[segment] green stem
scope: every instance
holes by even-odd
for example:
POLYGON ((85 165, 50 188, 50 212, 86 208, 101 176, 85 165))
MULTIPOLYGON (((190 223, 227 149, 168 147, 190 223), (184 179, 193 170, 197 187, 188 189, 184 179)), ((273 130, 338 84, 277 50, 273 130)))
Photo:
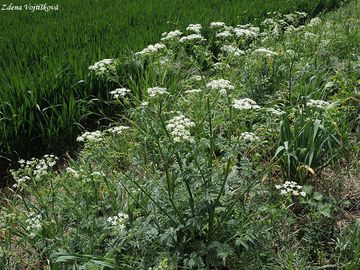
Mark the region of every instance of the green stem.
POLYGON ((232 160, 228 159, 225 171, 225 173, 221 188, 216 199, 212 205, 212 207, 209 212, 209 217, 208 224, 209 228, 208 235, 208 243, 209 245, 212 240, 212 238, 215 231, 214 229, 215 217, 215 212, 218 205, 221 197, 224 191, 230 169, 231 161, 232 160))
POLYGON ((213 159, 214 147, 213 134, 212 117, 210 104, 209 97, 207 99, 208 115, 210 138, 210 148, 209 155, 208 166, 210 169, 210 176, 211 178, 211 173, 213 165, 213 159))
POLYGON ((184 220, 173 199, 173 194, 172 190, 174 189, 174 183, 171 179, 171 178, 167 162, 166 161, 163 153, 162 150, 159 139, 157 137, 156 139, 157 143, 161 157, 164 163, 164 166, 167 183, 168 198, 172 206, 177 214, 179 218, 181 223, 185 224, 184 220))
POLYGON ((164 208, 160 206, 158 202, 155 201, 152 197, 140 184, 135 181, 132 180, 128 175, 124 173, 123 175, 136 185, 155 205, 168 217, 175 226, 177 226, 177 224, 174 219, 170 216, 164 208))

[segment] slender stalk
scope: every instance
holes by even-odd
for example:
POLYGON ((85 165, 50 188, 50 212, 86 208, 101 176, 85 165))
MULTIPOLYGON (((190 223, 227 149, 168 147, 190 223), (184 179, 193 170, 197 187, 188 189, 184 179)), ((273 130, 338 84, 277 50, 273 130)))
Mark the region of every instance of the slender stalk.
POLYGON ((185 224, 184 220, 173 199, 173 191, 172 193, 174 183, 171 177, 169 170, 168 165, 165 160, 160 143, 158 137, 157 140, 157 144, 162 158, 165 163, 165 168, 164 166, 167 183, 168 188, 168 198, 171 204, 178 216, 181 222, 181 223, 185 224))
POLYGON ((136 185, 155 205, 166 215, 175 226, 177 226, 177 224, 174 219, 170 216, 164 208, 160 206, 158 202, 155 201, 152 197, 140 184, 135 181, 133 181, 131 177, 124 173, 123 175, 136 185))

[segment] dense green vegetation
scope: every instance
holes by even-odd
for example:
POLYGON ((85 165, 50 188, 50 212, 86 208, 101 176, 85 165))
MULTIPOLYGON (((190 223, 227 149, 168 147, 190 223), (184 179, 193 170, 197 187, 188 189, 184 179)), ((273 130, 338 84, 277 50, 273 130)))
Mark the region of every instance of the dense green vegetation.
MULTIPOLYGON (((108 98, 108 87, 102 83, 96 82, 88 77, 88 66, 101 59, 119 57, 128 49, 136 51, 148 44, 156 41, 162 32, 185 26, 190 23, 206 23, 219 20, 232 25, 243 22, 260 22, 267 12, 276 11, 287 13, 297 10, 307 12, 311 15, 331 9, 341 2, 340 0, 325 0, 307 1, 288 0, 266 1, 261 0, 197 1, 169 0, 149 1, 115 1, 111 0, 99 1, 88 0, 76 1, 64 0, 59 3, 55 1, 47 1, 48 5, 59 4, 59 11, 51 12, 0 11, 0 136, 0 171, 4 171, 7 161, 26 158, 46 152, 63 153, 66 149, 70 150, 78 133, 86 127, 103 125, 108 122, 95 123, 100 119, 99 115, 112 109, 100 100, 108 98)), ((28 1, 15 1, 14 5, 28 4, 28 1)))
POLYGON ((107 85, 109 113, 117 122, 92 132, 86 131, 76 139, 83 148, 76 159, 69 160, 65 168, 52 169, 59 160, 50 154, 36 160, 19 160, 19 169, 12 171, 15 183, 3 197, 6 202, 0 210, 0 267, 7 269, 26 267, 30 269, 144 269, 148 270, 207 269, 231 270, 242 269, 360 269, 359 175, 360 177, 360 113, 360 2, 353 1, 339 10, 311 19, 299 12, 284 15, 275 12, 256 26, 249 24, 230 27, 222 23, 185 26, 158 38, 162 41, 141 51, 112 61, 104 60, 93 65, 90 77, 95 84, 107 85))

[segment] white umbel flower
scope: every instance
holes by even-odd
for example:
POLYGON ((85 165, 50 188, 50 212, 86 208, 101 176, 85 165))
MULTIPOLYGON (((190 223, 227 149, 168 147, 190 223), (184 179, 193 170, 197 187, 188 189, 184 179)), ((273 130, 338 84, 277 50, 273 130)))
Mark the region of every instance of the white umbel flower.
POLYGON ((260 55, 264 55, 268 57, 279 55, 277 53, 270 50, 266 48, 259 48, 253 51, 253 52, 260 55))
POLYGON ((322 100, 315 100, 311 99, 307 101, 306 105, 309 107, 321 109, 323 109, 329 106, 330 104, 329 102, 322 100))
POLYGON ((317 25, 321 24, 322 20, 318 17, 314 17, 316 18, 312 18, 309 23, 308 26, 313 27, 317 26, 317 25))
POLYGON ((161 42, 162 41, 164 41, 177 39, 183 34, 182 32, 178 30, 173 30, 175 31, 166 32, 162 34, 161 42))
POLYGON ((39 232, 42 228, 42 224, 41 222, 42 220, 41 215, 37 215, 33 213, 31 213, 28 218, 26 221, 25 219, 26 229, 29 233, 30 238, 35 238, 35 237, 39 232))
POLYGON ((47 175, 51 168, 56 164, 59 159, 55 156, 51 154, 46 154, 40 159, 34 157, 27 161, 23 160, 19 161, 21 167, 17 170, 11 170, 11 173, 16 183, 12 186, 15 188, 22 188, 24 184, 25 186, 27 181, 31 180, 32 178, 39 179, 44 176, 47 175))
POLYGON ((157 43, 153 45, 150 45, 142 50, 142 51, 135 53, 136 56, 144 56, 154 54, 167 47, 163 44, 161 43, 157 43))
POLYGON ((224 39, 234 36, 233 35, 230 31, 225 30, 227 31, 224 31, 217 34, 216 35, 217 38, 224 39))
POLYGON ((105 132, 110 133, 115 135, 119 135, 123 133, 123 131, 124 131, 130 128, 131 127, 125 126, 114 126, 116 127, 112 127, 105 130, 105 132))
POLYGON ((184 142, 182 141, 194 142, 194 140, 191 136, 189 129, 190 128, 196 125, 191 120, 187 118, 182 114, 178 114, 180 115, 174 117, 170 120, 169 120, 167 125, 166 127, 172 136, 174 141, 177 142, 184 142))
POLYGON ((181 37, 180 40, 181 43, 192 42, 197 42, 206 41, 206 40, 202 35, 198 34, 192 34, 190 35, 181 37))
POLYGON ((302 190, 303 187, 299 185, 295 182, 291 181, 287 181, 282 185, 275 185, 276 190, 280 190, 280 195, 289 195, 306 197, 306 193, 303 191, 302 190))
POLYGON ((199 34, 200 34, 202 28, 201 24, 190 24, 186 29, 187 31, 191 31, 196 33, 199 34))
POLYGON ((96 177, 105 177, 105 174, 102 172, 96 171, 94 172, 93 172, 89 175, 96 177))
POLYGON ((99 142, 103 140, 103 133, 100 131, 99 130, 92 132, 88 132, 88 131, 84 133, 80 136, 77 139, 78 142, 83 142, 87 141, 92 142, 99 142))
POLYGON ((236 37, 249 39, 250 38, 256 38, 259 34, 259 28, 255 28, 255 26, 252 30, 248 29, 245 29, 237 27, 233 29, 233 31, 236 37))
POLYGON ((260 141, 260 138, 259 137, 254 134, 256 133, 250 132, 244 132, 240 134, 240 140, 247 142, 253 142, 260 141))
POLYGON ((232 106, 236 109, 241 110, 245 110, 258 109, 261 107, 253 100, 248 98, 244 98, 242 99, 234 100, 232 106))
POLYGON ((200 89, 192 89, 184 91, 184 93, 188 94, 199 93, 203 91, 200 89))
POLYGON ((112 98, 117 99, 120 97, 123 97, 129 93, 131 92, 131 90, 124 88, 116 88, 115 90, 111 91, 110 90, 110 94, 114 97, 112 98))
POLYGON ((227 25, 223 22, 211 22, 210 24, 210 28, 213 29, 217 29, 225 27, 227 25))
POLYGON ((100 61, 95 63, 87 68, 97 76, 101 77, 112 74, 113 73, 116 71, 115 62, 115 60, 113 59, 104 59, 100 61))
POLYGON ((147 88, 147 93, 148 93, 150 97, 154 97, 158 95, 161 95, 168 94, 167 89, 165 88, 157 87, 147 88))
POLYGON ((74 169, 70 167, 67 167, 66 169, 66 173, 69 174, 75 178, 79 178, 80 176, 78 172, 79 171, 77 171, 74 169))
POLYGON ((194 75, 188 80, 193 81, 202 81, 202 76, 198 75, 194 75))
POLYGON ((219 79, 217 80, 213 80, 206 84, 206 87, 213 90, 217 90, 221 92, 223 92, 229 90, 233 90, 234 88, 230 81, 223 79, 219 79))
POLYGON ((285 112, 280 110, 281 109, 273 108, 267 108, 266 111, 276 116, 280 116, 284 114, 285 114, 285 112))
POLYGON ((221 51, 225 52, 230 55, 237 56, 237 57, 245 54, 246 53, 238 48, 234 47, 230 45, 225 45, 220 48, 221 51))
POLYGON ((129 218, 129 217, 127 214, 119 212, 117 215, 109 217, 106 220, 108 224, 109 227, 117 233, 125 231, 126 227, 125 224, 129 218))

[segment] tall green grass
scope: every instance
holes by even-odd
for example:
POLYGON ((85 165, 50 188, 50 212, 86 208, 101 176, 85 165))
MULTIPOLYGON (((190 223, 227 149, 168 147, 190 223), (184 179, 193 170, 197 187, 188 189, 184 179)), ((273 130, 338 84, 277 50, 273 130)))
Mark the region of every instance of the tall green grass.
MULTIPOLYGON (((185 26, 190 23, 201 23, 206 24, 212 21, 224 21, 228 24, 234 24, 262 20, 268 11, 278 11, 286 13, 298 10, 307 12, 311 15, 336 6, 341 0, 320 0, 312 1, 280 0, 274 1, 252 0, 203 1, 197 0, 180 0, 134 1, 116 0, 92 1, 88 0, 78 1, 62 0, 64 1, 49 1, 48 5, 59 3, 59 11, 48 12, 1 11, 0 16, 0 167, 3 171, 9 161, 22 157, 27 158, 45 151, 58 153, 71 148, 72 143, 81 129, 98 119, 88 114, 95 108, 95 112, 105 110, 104 106, 89 101, 94 98, 106 98, 109 86, 93 81, 87 75, 87 66, 103 58, 116 58, 128 49, 140 51, 145 45, 157 41, 162 32, 185 26)), ((28 4, 28 1, 16 1, 15 5, 28 4)))

